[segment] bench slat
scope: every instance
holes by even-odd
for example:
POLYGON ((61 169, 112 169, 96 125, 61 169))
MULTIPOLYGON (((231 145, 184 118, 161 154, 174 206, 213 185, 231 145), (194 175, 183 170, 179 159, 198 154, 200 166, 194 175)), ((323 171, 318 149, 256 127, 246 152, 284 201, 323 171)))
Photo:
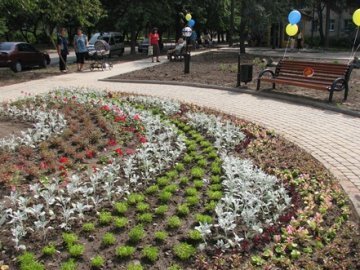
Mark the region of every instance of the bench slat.
MULTIPOLYGON (((316 69, 315 67, 314 72, 314 73, 327 74, 331 74, 335 75, 344 76, 346 73, 346 71, 342 70, 323 69, 316 69)), ((287 67, 285 68, 281 68, 279 69, 279 73, 286 71, 298 71, 296 72, 302 73, 304 69, 303 68, 295 67, 287 67)))
POLYGON ((300 82, 292 80, 280 79, 262 78, 263 81, 265 81, 273 83, 285 84, 297 86, 301 87, 310 88, 318 90, 322 90, 324 91, 328 90, 328 85, 322 84, 317 84, 300 82))
POLYGON ((316 67, 320 66, 331 67, 343 68, 347 69, 349 66, 345 64, 341 64, 327 63, 309 62, 299 61, 294 61, 284 60, 279 63, 279 64, 283 65, 283 64, 307 66, 312 66, 316 67))
MULTIPOLYGON (((294 80, 302 82, 314 83, 316 84, 331 85, 333 81, 334 80, 326 80, 314 78, 310 78, 300 77, 293 76, 292 75, 291 80, 294 80)), ((280 75, 276 77, 276 78, 288 80, 289 78, 289 76, 284 76, 280 75)))

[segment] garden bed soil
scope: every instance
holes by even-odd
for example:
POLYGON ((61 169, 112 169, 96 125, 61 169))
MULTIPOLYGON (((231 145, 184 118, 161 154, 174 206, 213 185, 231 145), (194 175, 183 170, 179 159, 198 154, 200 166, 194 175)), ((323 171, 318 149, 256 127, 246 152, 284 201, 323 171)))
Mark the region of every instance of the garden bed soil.
POLYGON ((27 129, 32 127, 32 125, 30 124, 12 121, 1 120, 0 118, 0 139, 11 136, 12 135, 16 136, 20 136, 22 131, 26 131, 27 129))
MULTIPOLYGON (((119 75, 111 78, 117 80, 149 80, 169 82, 176 82, 193 83, 234 88, 237 80, 237 65, 238 53, 226 52, 216 51, 218 52, 210 52, 195 56, 191 58, 190 74, 184 74, 184 62, 171 62, 137 71, 119 75)), ((342 102, 344 92, 335 92, 332 105, 335 106, 356 111, 360 111, 360 69, 354 69, 351 76, 349 85, 350 87, 348 98, 346 102, 342 102)), ((287 94, 310 99, 327 104, 329 92, 284 85, 278 85, 276 90, 272 92, 287 94)), ((242 88, 255 91, 256 89, 256 79, 260 71, 264 70, 264 63, 261 61, 267 57, 246 54, 242 56, 242 63, 254 63, 253 76, 253 80, 245 86, 242 82, 242 88)), ((271 84, 263 82, 262 87, 263 91, 269 91, 271 84)), ((281 59, 275 57, 272 61, 276 62, 281 59)), ((270 67, 274 70, 276 68, 270 67)))

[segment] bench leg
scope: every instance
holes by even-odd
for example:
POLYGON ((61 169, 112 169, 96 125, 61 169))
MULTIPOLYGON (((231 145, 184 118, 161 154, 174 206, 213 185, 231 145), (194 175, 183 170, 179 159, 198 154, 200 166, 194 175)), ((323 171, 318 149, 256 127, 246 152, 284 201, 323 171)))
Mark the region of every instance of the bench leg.
POLYGON ((331 103, 332 101, 334 91, 332 88, 330 91, 329 98, 328 102, 331 103))
POLYGON ((349 89, 348 84, 349 83, 345 82, 345 90, 344 97, 343 101, 345 102, 347 100, 349 89))
POLYGON ((260 84, 261 82, 260 81, 262 80, 258 79, 257 81, 257 85, 256 90, 259 91, 260 89, 260 84))
POLYGON ((274 82, 272 85, 272 89, 276 89, 276 86, 274 82))

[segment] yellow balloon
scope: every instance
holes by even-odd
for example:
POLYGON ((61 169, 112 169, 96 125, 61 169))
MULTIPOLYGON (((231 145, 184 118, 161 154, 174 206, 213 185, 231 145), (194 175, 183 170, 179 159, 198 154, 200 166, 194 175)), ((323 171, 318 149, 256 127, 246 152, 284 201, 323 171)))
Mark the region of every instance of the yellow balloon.
POLYGON ((353 15, 353 21, 355 24, 356 25, 360 27, 360 8, 356 10, 353 15))
POLYGON ((191 14, 188 13, 188 15, 187 13, 185 17, 187 21, 190 21, 192 18, 191 14))
POLYGON ((286 27, 286 33, 290 36, 295 36, 298 32, 299 29, 298 28, 297 24, 291 25, 293 24, 288 24, 286 27))

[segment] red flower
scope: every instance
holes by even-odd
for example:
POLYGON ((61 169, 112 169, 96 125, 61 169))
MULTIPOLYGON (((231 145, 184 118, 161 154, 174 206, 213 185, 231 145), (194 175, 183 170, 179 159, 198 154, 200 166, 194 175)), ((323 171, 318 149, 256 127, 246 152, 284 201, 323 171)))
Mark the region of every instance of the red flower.
POLYGON ((124 116, 115 116, 115 117, 114 121, 117 122, 126 122, 126 117, 124 116))
POLYGON ((100 109, 106 111, 110 111, 110 107, 107 105, 102 106, 100 109))
POLYGON ((41 161, 39 167, 40 165, 40 169, 47 169, 48 167, 47 163, 43 161, 41 161))
POLYGON ((134 115, 133 119, 137 121, 140 120, 140 116, 137 114, 135 115, 134 115))
POLYGON ((85 152, 86 157, 90 159, 90 158, 94 158, 95 154, 96 153, 92 150, 86 150, 86 154, 85 152))
POLYGON ((120 156, 124 155, 123 154, 123 151, 119 148, 118 148, 114 151, 120 156))
POLYGON ((109 139, 108 144, 108 146, 115 146, 117 143, 115 139, 109 139))
POLYGON ((69 162, 69 159, 68 158, 63 156, 63 158, 62 156, 59 160, 60 163, 65 164, 69 162))
POLYGON ((144 136, 139 136, 139 141, 142 143, 146 143, 147 142, 147 138, 144 136))
POLYGON ((96 170, 98 170, 96 166, 93 166, 92 168, 94 173, 98 171, 96 170))
POLYGON ((133 149, 128 148, 127 150, 126 148, 126 154, 131 155, 135 154, 135 150, 133 149))

